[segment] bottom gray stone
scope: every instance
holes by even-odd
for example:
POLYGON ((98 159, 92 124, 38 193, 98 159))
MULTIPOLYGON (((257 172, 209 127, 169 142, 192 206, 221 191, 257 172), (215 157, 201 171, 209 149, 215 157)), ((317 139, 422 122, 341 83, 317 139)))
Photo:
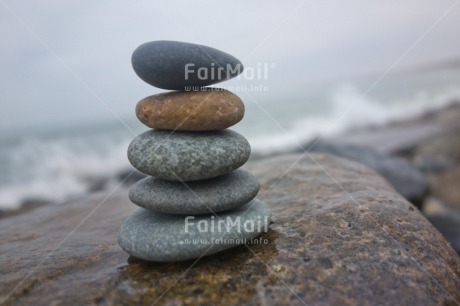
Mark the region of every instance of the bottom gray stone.
POLYGON ((212 254, 248 242, 260 234, 267 231, 271 216, 271 212, 267 205, 256 198, 248 203, 236 209, 212 215, 187 216, 158 213, 141 208, 134 212, 122 225, 119 232, 118 241, 121 247, 128 253, 133 256, 144 260, 160 262, 168 262, 192 259, 212 254))

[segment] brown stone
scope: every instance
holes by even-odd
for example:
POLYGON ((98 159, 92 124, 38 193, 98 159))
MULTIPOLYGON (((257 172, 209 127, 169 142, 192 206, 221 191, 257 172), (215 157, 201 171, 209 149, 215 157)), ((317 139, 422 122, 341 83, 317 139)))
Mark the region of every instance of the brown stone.
MULTIPOLYGON (((448 158, 460 161, 460 129, 456 129, 447 133, 433 137, 423 142, 416 146, 414 150, 414 154, 418 156, 431 157, 441 157, 448 158)), ((459 116, 457 116, 457 123, 459 120, 459 116)))
POLYGON ((436 175, 430 175, 431 190, 431 194, 432 194, 447 204, 455 208, 460 211, 460 190, 459 186, 460 178, 460 165, 436 175))
POLYGON ((159 94, 147 97, 138 102, 136 109, 136 114, 139 120, 149 127, 159 129, 194 131, 200 131, 224 129, 232 126, 239 122, 243 117, 245 108, 243 102, 235 94, 223 89, 209 89, 200 91, 178 91, 159 94))
POLYGON ((299 155, 280 156, 248 163, 246 167, 260 179, 261 187, 259 197, 271 207, 275 220, 268 233, 261 236, 265 244, 244 245, 199 260, 175 263, 149 263, 129 257, 118 245, 116 239, 119 226, 136 207, 128 201, 126 189, 118 190, 104 201, 105 193, 57 206, 47 206, 19 216, 0 220, 0 301, 7 305, 217 305, 454 305, 460 303, 460 258, 436 229, 409 203, 398 194, 375 172, 359 164, 330 156, 312 154, 313 159, 299 155))
POLYGON ((440 200, 434 197, 429 197, 424 203, 423 208, 423 212, 425 216, 443 235, 447 241, 449 241, 453 249, 460 255, 460 210, 454 208, 446 204, 440 200))

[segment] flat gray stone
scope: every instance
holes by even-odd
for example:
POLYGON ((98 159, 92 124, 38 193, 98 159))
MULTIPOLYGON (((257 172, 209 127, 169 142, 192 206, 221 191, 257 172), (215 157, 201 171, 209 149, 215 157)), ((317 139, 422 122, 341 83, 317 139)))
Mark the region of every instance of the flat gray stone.
POLYGON ((244 68, 241 62, 236 58, 226 53, 211 47, 196 44, 174 41, 152 41, 140 45, 134 52, 131 59, 133 68, 136 73, 142 80, 151 85, 159 88, 171 90, 188 90, 187 87, 201 86, 206 86, 220 82, 234 77, 241 73, 244 68))
POLYGON ((271 217, 271 212, 267 205, 258 199, 255 199, 245 205, 230 211, 219 213, 217 218, 213 215, 185 216, 159 213, 141 208, 134 212, 122 225, 119 232, 118 240, 119 244, 126 252, 135 257, 149 261, 164 262, 187 260, 209 255, 248 242, 253 238, 266 231, 271 217))
POLYGON ((248 141, 241 135, 231 130, 223 130, 200 132, 193 132, 157 130, 149 130, 136 137, 128 147, 128 159, 135 168, 142 172, 162 179, 176 181, 190 181, 207 179, 228 173, 240 167, 248 160, 251 150, 248 141))
POLYGON ((206 214, 234 209, 251 201, 257 194, 259 190, 259 184, 257 178, 249 172, 241 170, 236 170, 227 174, 210 179, 191 182, 178 182, 168 181, 152 177, 145 178, 134 184, 130 190, 129 197, 132 202, 141 207, 154 211, 175 214, 206 214))

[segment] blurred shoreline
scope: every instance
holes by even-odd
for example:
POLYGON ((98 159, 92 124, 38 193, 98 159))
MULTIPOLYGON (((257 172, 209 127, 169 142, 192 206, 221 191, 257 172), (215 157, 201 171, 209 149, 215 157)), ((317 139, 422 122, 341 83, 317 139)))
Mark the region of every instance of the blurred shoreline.
MULTIPOLYGON (((456 101, 452 101, 447 106, 439 110, 427 112, 417 117, 404 120, 395 121, 379 127, 372 126, 356 129, 352 129, 331 137, 326 137, 322 140, 339 144, 355 144, 372 148, 381 153, 391 155, 401 155, 405 156, 417 145, 429 139, 432 139, 456 131, 460 131, 460 104, 456 101)), ((109 177, 105 176, 90 178, 87 181, 87 189, 73 196, 60 201, 53 201, 37 197, 31 197, 23 200, 19 207, 11 209, 0 208, 0 218, 17 215, 47 205, 64 205, 68 200, 82 199, 94 193, 101 192, 108 192, 114 188, 119 184, 123 184, 122 188, 128 187, 138 180, 146 176, 138 171, 131 173, 134 169, 130 167, 126 167, 117 171, 115 175, 109 177)), ((271 154, 267 154, 261 155, 253 154, 250 161, 264 158, 270 156, 295 152, 301 152, 308 149, 316 140, 312 140, 302 145, 302 150, 298 147, 294 149, 288 148, 284 151, 275 151, 271 154)))
POLYGON ((350 130, 337 136, 329 137, 328 140, 338 143, 351 143, 370 147, 381 153, 392 154, 404 153, 409 150, 417 144, 431 138, 445 134, 460 128, 460 103, 457 101, 453 101, 441 110, 428 111, 417 117, 408 119, 390 122, 384 126, 380 127, 370 127, 362 129, 350 130))

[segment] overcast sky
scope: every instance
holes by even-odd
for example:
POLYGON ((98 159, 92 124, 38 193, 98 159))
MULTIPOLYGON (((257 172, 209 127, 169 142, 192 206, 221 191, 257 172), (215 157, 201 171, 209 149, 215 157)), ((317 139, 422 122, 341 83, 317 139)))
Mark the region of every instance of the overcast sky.
MULTIPOLYGON (((329 78, 345 78, 350 75, 383 71, 405 54, 395 69, 459 57, 460 5, 456 6, 453 0, 413 1, 353 1, 347 0, 325 1, 231 1, 223 5, 217 1, 44 1, 0 0, 0 33, 2 41, 0 47, 0 130, 5 131, 21 126, 31 127, 113 120, 116 115, 124 119, 134 117, 134 106, 142 97, 163 91, 149 86, 138 78, 132 70, 130 60, 133 50, 142 43, 154 40, 176 40, 204 44, 227 52, 239 58, 246 67, 255 67, 259 63, 276 64, 265 84, 270 87, 270 95, 279 95, 299 89, 306 84, 329 78)), ((236 80, 231 84, 244 84, 245 80, 236 80)))

